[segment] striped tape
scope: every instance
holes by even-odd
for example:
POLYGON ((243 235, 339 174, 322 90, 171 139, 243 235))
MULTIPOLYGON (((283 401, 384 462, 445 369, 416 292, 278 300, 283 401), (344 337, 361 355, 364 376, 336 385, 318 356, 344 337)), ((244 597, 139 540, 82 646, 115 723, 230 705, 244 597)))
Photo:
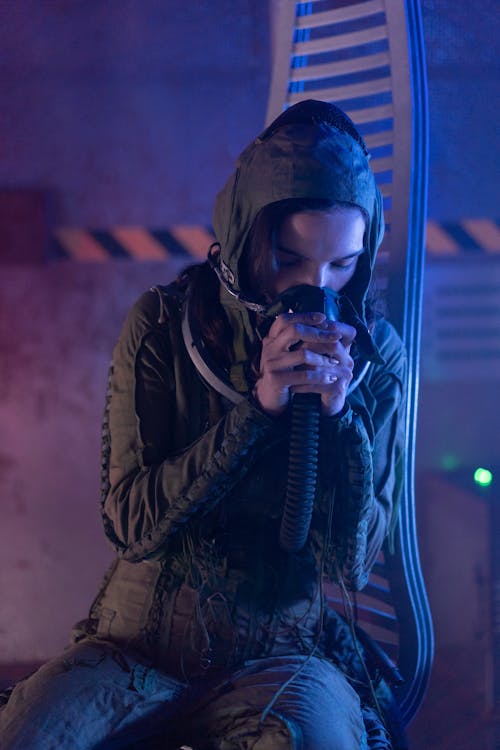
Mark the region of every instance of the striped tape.
MULTIPOLYGON (((54 232, 50 255, 52 259, 69 259, 77 261, 104 262, 113 259, 130 259, 138 261, 163 261, 174 256, 186 258, 186 262, 205 259, 208 248, 215 239, 211 228, 197 225, 178 225, 163 229, 147 229, 143 227, 116 227, 111 230, 93 230, 77 228, 60 228, 54 232)), ((438 222, 431 220, 427 221, 426 248, 430 256, 462 256, 474 253, 500 254, 500 221, 488 219, 465 219, 459 222, 438 222)))
POLYGON ((54 232, 50 253, 51 259, 69 259, 77 261, 104 262, 113 259, 129 259, 139 261, 164 261, 174 257, 185 257, 187 262, 194 259, 204 260, 210 245, 215 239, 211 228, 195 225, 177 225, 164 229, 147 229, 143 227, 116 227, 110 230, 94 230, 75 228, 59 228, 54 232))
POLYGON ((500 220, 484 219, 464 219, 459 222, 437 222, 428 220, 426 230, 426 248, 429 253, 440 255, 454 255, 465 253, 487 252, 500 254, 500 220))

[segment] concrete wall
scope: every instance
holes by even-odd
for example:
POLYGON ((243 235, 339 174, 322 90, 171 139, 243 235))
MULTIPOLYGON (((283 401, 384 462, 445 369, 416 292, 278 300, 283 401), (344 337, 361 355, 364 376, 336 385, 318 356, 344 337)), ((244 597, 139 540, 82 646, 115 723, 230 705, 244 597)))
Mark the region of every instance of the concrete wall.
POLYGON ((267 97, 268 51, 268 3, 248 0, 145 1, 125 0, 120 2, 8 0, 0 8, 1 78, 9 109, 0 124, 1 161, 0 183, 3 187, 38 186, 51 194, 52 220, 60 225, 109 227, 126 223, 147 226, 167 226, 175 222, 208 223, 215 193, 242 146, 262 127, 267 97))
POLYGON ((40 661, 62 649, 73 623, 85 616, 99 580, 112 556, 101 530, 99 510, 99 471, 100 429, 110 354, 127 310, 138 295, 161 278, 170 279, 175 275, 175 263, 162 270, 157 264, 108 263, 102 266, 67 264, 38 267, 2 268, 2 308, 0 330, 1 366, 0 422, 2 426, 0 446, 0 476, 2 516, 0 554, 0 662, 40 661))
MULTIPOLYGON (((2 3, 0 29, 0 85, 7 90, 8 112, 0 124, 0 189, 34 189, 44 198, 48 226, 110 227, 119 224, 164 227, 174 223, 210 224, 213 201, 240 150, 263 126, 267 96, 269 22, 267 4, 248 1, 77 3, 21 1, 2 3)), ((2 388, 0 398, 0 479, 2 506, 0 557, 0 662, 41 660, 61 650, 74 621, 84 616, 111 554, 101 532, 99 513, 99 435, 107 368, 111 351, 124 317, 133 300, 153 283, 170 281, 179 269, 179 259, 167 263, 43 264, 43 236, 34 254, 32 233, 18 250, 17 263, 2 266, 0 335, 2 388)), ((24 226, 35 218, 32 201, 25 201, 19 213, 16 235, 25 237, 24 226)))

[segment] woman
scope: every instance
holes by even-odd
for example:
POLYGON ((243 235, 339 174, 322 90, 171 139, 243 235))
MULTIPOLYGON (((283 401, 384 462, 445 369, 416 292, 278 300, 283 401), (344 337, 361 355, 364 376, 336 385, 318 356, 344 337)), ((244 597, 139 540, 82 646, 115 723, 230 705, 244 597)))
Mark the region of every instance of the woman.
POLYGON ((366 147, 350 120, 336 106, 311 100, 291 107, 242 153, 235 172, 217 198, 213 219, 218 242, 210 250, 209 263, 189 269, 176 283, 146 292, 131 310, 114 351, 105 433, 103 517, 106 534, 118 553, 86 620, 78 625, 68 650, 18 686, 0 716, 2 747, 21 749, 123 747, 157 734, 162 748, 174 741, 193 741, 197 748, 386 748, 392 745, 377 713, 388 689, 379 687, 379 701, 364 668, 363 652, 348 625, 324 605, 323 576, 339 581, 344 590, 362 588, 382 543, 395 523, 405 365, 402 344, 389 324, 374 314, 366 299, 375 255, 383 234, 382 202, 368 163, 366 147), (308 499, 295 492, 294 460, 302 460, 301 429, 289 458, 291 413, 295 422, 306 393, 312 451, 306 463, 308 499), (304 310, 301 300, 312 289, 327 308, 304 310))

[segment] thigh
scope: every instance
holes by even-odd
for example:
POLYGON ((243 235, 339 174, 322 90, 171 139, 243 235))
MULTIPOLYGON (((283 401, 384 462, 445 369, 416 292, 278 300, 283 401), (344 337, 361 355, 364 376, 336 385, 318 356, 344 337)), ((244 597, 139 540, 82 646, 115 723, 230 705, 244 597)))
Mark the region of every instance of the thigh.
POLYGON ((33 675, 16 686, 8 702, 0 711, 0 745, 3 750, 89 750, 111 738, 113 747, 125 747, 137 738, 153 733, 173 716, 177 703, 185 692, 184 685, 155 669, 147 666, 110 644, 93 640, 86 640, 70 647, 59 657, 48 662, 33 675))
POLYGON ((271 750, 275 748, 291 748, 299 750, 316 750, 323 747, 332 750, 362 750, 366 748, 366 734, 358 697, 342 673, 326 660, 297 656, 258 660, 235 674, 196 715, 195 723, 201 735, 211 738, 206 747, 228 750, 250 748, 257 750, 271 750), (278 691, 294 674, 293 679, 271 705, 278 691))

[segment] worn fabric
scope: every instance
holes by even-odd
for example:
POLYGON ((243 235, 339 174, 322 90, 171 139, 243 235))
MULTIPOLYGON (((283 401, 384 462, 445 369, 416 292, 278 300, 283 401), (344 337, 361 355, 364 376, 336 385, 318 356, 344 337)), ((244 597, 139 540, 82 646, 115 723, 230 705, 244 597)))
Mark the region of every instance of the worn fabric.
POLYGON ((0 747, 4 750, 86 750, 101 748, 128 747, 136 740, 147 738, 166 730, 176 714, 186 686, 152 666, 137 660, 131 652, 125 654, 113 644, 85 640, 68 648, 63 655, 48 662, 31 677, 16 686, 7 705, 0 712, 0 747))
POLYGON ((337 750, 366 749, 366 732, 360 708, 359 698, 339 670, 326 660, 315 657, 275 657, 251 662, 210 694, 206 705, 201 705, 193 719, 192 729, 195 738, 209 737, 206 742, 198 741, 197 746, 212 750, 223 750, 236 748, 262 750, 274 750, 278 748, 330 748, 337 750), (268 705, 279 688, 294 675, 295 677, 263 718, 262 707, 268 705))
MULTIPOLYGON (((321 626, 320 565, 335 578, 339 565, 351 587, 361 588, 386 534, 398 478, 397 469, 402 440, 399 412, 404 376, 404 358, 399 340, 388 323, 381 321, 373 332, 387 364, 372 368, 340 418, 323 418, 318 501, 307 547, 297 556, 280 551, 278 539, 287 467, 288 417, 272 421, 249 400, 231 406, 205 385, 194 371, 180 339, 180 299, 163 290, 165 322, 158 324, 159 302, 156 292, 145 295, 131 314, 116 349, 111 404, 111 489, 103 506, 108 532, 120 555, 93 608, 89 625, 98 635, 137 648, 179 679, 198 680, 218 669, 234 669, 251 659, 311 652, 321 626), (332 528, 333 552, 324 549, 325 526, 333 490, 336 486, 332 528), (129 444, 131 432, 125 425, 136 424, 136 442, 129 444), (170 384, 170 395, 157 383, 170 384), (184 412, 193 409, 189 420, 184 412), (123 377, 133 378, 125 385, 123 377)), ((353 644, 344 643, 338 657, 346 661, 353 644)))
MULTIPOLYGON (((229 525, 234 548, 245 549, 250 527, 265 535, 281 518, 288 446, 289 414, 275 420, 262 413, 249 397, 232 406, 203 383, 187 355, 181 333, 182 299, 170 297, 169 290, 163 289, 163 303, 168 311, 168 320, 160 324, 158 294, 148 291, 132 310, 115 350, 110 413, 111 452, 110 473, 111 489, 105 501, 104 517, 107 533, 122 559, 134 562, 168 554, 180 566, 186 555, 185 536, 176 532, 183 529, 195 535, 203 523, 202 537, 213 540, 229 525), (237 538, 237 527, 243 527, 244 538, 237 538)), ((359 387, 348 397, 349 405, 341 416, 321 419, 321 460, 318 495, 320 499, 312 527, 319 530, 316 552, 321 552, 321 536, 329 503, 335 491, 335 535, 348 540, 344 546, 354 550, 361 527, 365 528, 366 566, 351 583, 353 588, 362 586, 383 540, 398 491, 398 467, 403 444, 402 405, 405 371, 404 349, 392 326, 382 319, 375 327, 374 338, 387 364, 372 365, 359 387)), ((336 551, 338 561, 343 565, 348 560, 336 551)))
POLYGON ((67 649, 62 656, 50 661, 33 676, 16 687, 2 720, 2 748, 6 750, 65 750, 118 750, 122 748, 149 750, 168 750, 188 741, 198 750, 297 750, 328 747, 337 750, 366 749, 367 734, 357 695, 338 669, 324 659, 301 657, 268 658, 250 662, 227 679, 207 681, 204 691, 175 680, 160 670, 139 661, 130 653, 94 639, 86 639, 67 649), (297 676, 263 718, 262 710, 272 699, 278 688, 298 672, 297 676))

